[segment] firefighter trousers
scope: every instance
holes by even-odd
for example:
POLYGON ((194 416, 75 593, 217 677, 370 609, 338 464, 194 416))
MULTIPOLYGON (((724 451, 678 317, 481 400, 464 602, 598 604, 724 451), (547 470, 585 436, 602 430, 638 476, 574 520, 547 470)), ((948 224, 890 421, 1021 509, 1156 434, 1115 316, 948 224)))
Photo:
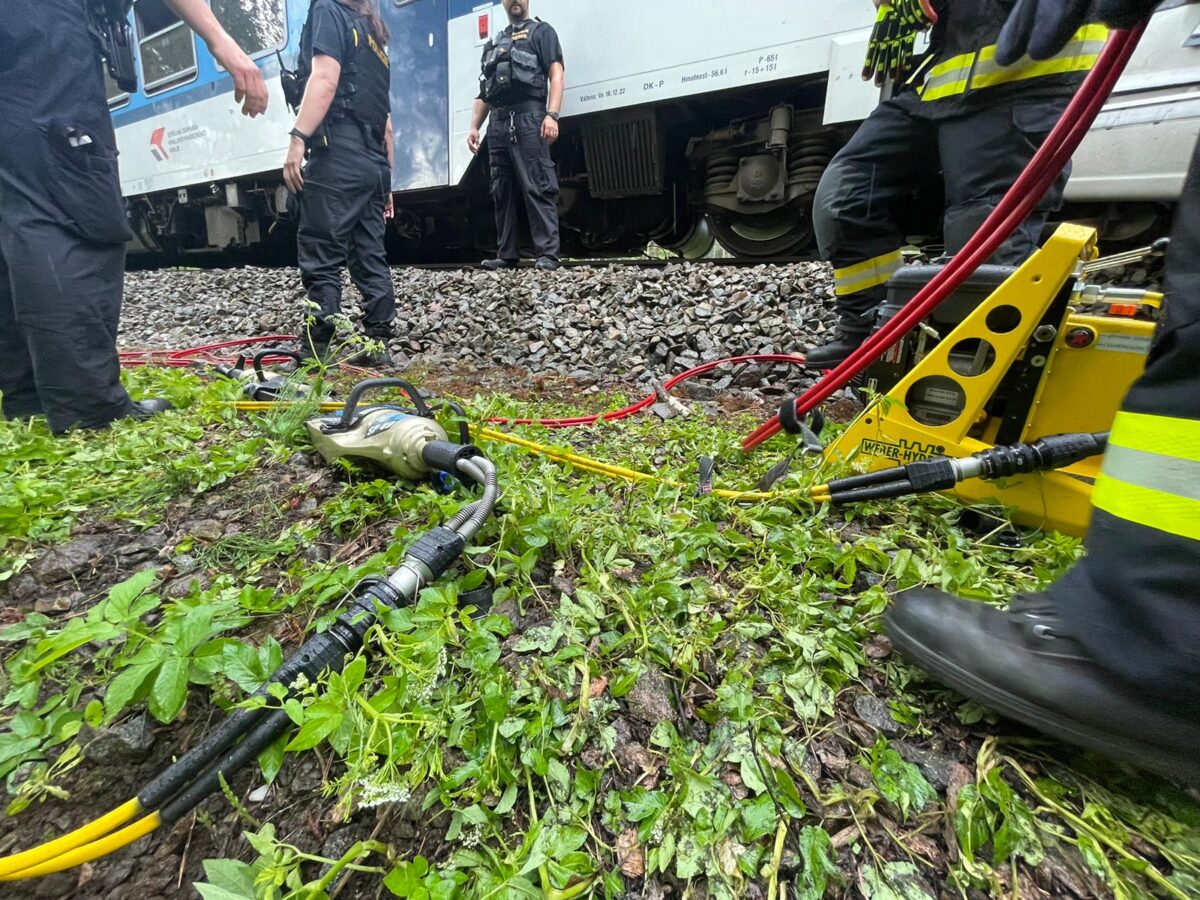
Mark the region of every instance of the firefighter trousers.
MULTIPOLYGON (((992 105, 959 117, 940 119, 928 117, 917 94, 908 92, 883 103, 865 120, 849 143, 838 152, 823 175, 814 200, 814 224, 821 257, 834 265, 839 330, 844 337, 862 338, 874 328, 876 307, 886 298, 886 283, 902 262, 901 249, 906 242, 897 213, 922 183, 941 170, 945 187, 944 233, 947 252, 955 252, 969 240, 1021 173, 1061 115, 1069 97, 1003 98, 992 105)), ((1063 173, 1035 211, 991 259, 993 264, 1016 265, 1036 248, 1047 216, 1061 205, 1067 175, 1063 173)))
POLYGON ((1200 716, 1200 150, 1198 146, 1184 191, 1168 255, 1165 316, 1150 352, 1145 373, 1131 388, 1115 421, 1100 477, 1095 485, 1093 519, 1086 539, 1087 557, 1048 592, 1052 602, 1074 635, 1100 665, 1126 680, 1133 690, 1185 715, 1200 716))

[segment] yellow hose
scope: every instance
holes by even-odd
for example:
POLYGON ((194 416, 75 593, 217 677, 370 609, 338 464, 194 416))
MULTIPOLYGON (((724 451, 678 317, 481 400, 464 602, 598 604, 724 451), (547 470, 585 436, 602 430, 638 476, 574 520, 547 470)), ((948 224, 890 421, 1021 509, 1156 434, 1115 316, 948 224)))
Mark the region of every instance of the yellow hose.
POLYGON ((40 864, 98 839, 133 819, 143 811, 140 802, 134 798, 100 817, 63 836, 28 850, 0 859, 0 880, 40 864))
POLYGON ((156 811, 120 830, 87 844, 78 847, 40 864, 0 877, 0 882, 19 881, 55 873, 71 868, 110 854, 136 841, 156 829, 161 823, 160 814, 156 811))

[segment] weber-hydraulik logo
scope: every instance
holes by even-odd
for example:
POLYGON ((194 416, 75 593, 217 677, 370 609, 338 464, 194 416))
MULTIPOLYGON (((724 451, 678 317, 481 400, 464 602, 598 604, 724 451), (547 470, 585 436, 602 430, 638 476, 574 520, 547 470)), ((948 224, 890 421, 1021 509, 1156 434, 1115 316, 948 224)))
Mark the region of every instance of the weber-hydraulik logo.
POLYGON ((153 131, 150 141, 151 151, 156 161, 162 162, 170 159, 170 154, 165 145, 166 127, 158 127, 153 131))

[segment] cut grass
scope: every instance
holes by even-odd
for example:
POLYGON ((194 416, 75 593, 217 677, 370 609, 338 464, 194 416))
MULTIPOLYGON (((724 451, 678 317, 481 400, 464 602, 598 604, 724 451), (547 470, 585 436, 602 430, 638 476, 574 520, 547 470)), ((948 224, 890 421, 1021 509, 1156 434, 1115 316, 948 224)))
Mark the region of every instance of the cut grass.
MULTIPOLYGON (((877 621, 892 591, 923 583, 997 601, 1053 581, 1075 560, 1077 541, 1035 534, 1017 551, 959 530, 955 504, 937 497, 834 511, 792 500, 741 505, 675 488, 602 480, 506 445, 488 443, 505 493, 499 510, 457 572, 425 591, 414 608, 389 613, 368 638, 368 656, 314 687, 291 711, 299 727, 259 760, 270 779, 296 754, 332 756, 322 786, 341 816, 383 827, 388 815, 415 807, 421 841, 375 834, 323 868, 314 849, 268 822, 252 829, 238 858, 208 860, 199 891, 208 899, 321 896, 353 877, 364 893, 414 897, 622 896, 647 878, 695 896, 922 897, 946 887, 1009 897, 1031 883, 1060 892, 1054 865, 1117 896, 1195 896, 1200 889, 1200 807, 1162 781, 1115 772, 1092 758, 1042 745, 924 680, 879 642, 877 621), (495 585, 493 611, 462 610, 457 596, 488 581, 495 585), (891 722, 863 723, 854 702, 875 696, 891 722), (948 787, 930 785, 949 766, 948 787)), ((396 563, 411 536, 454 512, 464 497, 331 469, 329 498, 300 522, 268 507, 287 504, 279 478, 294 450, 297 421, 235 415, 223 404, 234 392, 175 373, 144 371, 137 386, 191 403, 186 412, 98 434, 53 441, 39 427, 0 426, 0 571, 16 572, 43 546, 66 539, 73 522, 111 515, 146 524, 182 498, 241 503, 252 529, 191 551, 215 576, 209 586, 172 600, 146 575, 68 621, 30 614, 3 633, 6 677, 0 767, 17 805, 64 802, 79 729, 141 709, 169 723, 188 700, 230 702, 254 690, 281 654, 261 627, 285 610, 297 629, 324 628, 349 585, 396 563), (315 540, 338 548, 328 563, 304 555, 315 540)), ((521 435, 692 485, 700 455, 716 456, 719 487, 748 487, 779 458, 768 452, 745 459, 736 444, 753 421, 695 416, 664 423, 649 417, 577 431, 518 430, 521 435)), ((475 397, 476 415, 531 415, 545 410, 501 397, 475 397)), ((813 475, 798 464, 777 490, 808 485, 813 475)))

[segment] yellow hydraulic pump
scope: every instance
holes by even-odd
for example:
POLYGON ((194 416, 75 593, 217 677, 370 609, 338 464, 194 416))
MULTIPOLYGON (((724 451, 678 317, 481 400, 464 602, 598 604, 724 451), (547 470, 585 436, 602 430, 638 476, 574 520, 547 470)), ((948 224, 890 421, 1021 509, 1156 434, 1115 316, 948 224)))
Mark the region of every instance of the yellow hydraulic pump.
MULTIPOLYGON (((868 373, 867 387, 879 391, 869 405, 825 451, 826 462, 865 473, 937 456, 966 457, 999 444, 1012 444, 1060 434, 1108 432, 1126 391, 1144 369, 1162 296, 1148 291, 1103 288, 1080 279, 1081 264, 1095 257, 1096 231, 1085 226, 1062 224, 1044 247, 1010 275, 945 335, 925 323, 868 373), (903 368, 898 380, 887 376, 889 361, 903 368)), ((1011 508, 1016 523, 1081 536, 1088 526, 1092 486, 1099 469, 1100 459, 1094 456, 1058 470, 1018 475, 998 481, 965 480, 953 490, 967 504, 999 504, 1011 508)))

